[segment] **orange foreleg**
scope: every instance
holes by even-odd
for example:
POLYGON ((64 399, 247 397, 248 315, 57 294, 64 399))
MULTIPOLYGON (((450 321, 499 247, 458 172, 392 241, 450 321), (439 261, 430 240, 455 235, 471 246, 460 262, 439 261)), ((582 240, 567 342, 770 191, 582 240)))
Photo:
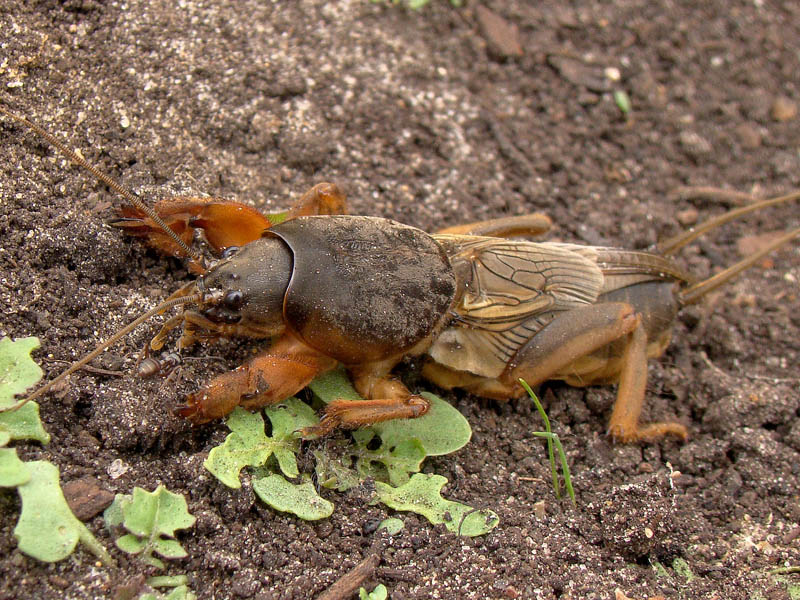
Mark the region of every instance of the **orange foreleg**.
POLYGON ((198 391, 187 396, 185 405, 178 408, 175 412, 197 424, 202 424, 225 416, 237 406, 254 409, 278 403, 293 395, 308 385, 317 375, 334 367, 335 361, 310 348, 289 334, 283 334, 268 351, 252 358, 236 369, 216 377, 198 391))

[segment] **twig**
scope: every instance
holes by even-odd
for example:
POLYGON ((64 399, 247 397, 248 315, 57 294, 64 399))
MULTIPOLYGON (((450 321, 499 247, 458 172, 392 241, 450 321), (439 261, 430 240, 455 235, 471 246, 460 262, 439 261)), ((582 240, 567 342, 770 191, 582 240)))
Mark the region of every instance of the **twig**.
POLYGON ((670 193, 670 198, 677 201, 700 200, 715 202, 729 206, 743 206, 755 202, 756 198, 749 194, 733 190, 703 186, 682 186, 677 188, 670 193))
POLYGON ((768 571, 768 574, 773 575, 789 574, 796 573, 800 573, 800 566, 786 566, 784 567, 779 567, 768 571))
POLYGON ((317 597, 317 600, 345 600, 350 598, 360 587, 364 581, 371 577, 381 559, 380 552, 374 551, 363 560, 350 571, 344 575, 332 585, 327 590, 317 597))

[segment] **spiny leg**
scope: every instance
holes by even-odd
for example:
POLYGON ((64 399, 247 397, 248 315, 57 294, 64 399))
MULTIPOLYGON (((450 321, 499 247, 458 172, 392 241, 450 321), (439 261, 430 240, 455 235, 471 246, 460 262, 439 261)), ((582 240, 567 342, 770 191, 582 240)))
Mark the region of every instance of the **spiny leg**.
POLYGON ((321 183, 314 186, 301 197, 289 210, 285 220, 291 219, 303 216, 322 215, 336 215, 347 214, 346 196, 336 184, 330 183, 321 183))
MULTIPOLYGON (((203 229, 208 242, 218 252, 227 247, 244 245, 260 237, 261 233, 270 226, 269 220, 254 208, 237 202, 208 198, 175 197, 161 200, 153 207, 156 212, 170 228, 188 245, 192 244, 196 229, 203 229)), ((132 206, 127 206, 120 209, 121 218, 111 221, 113 226, 123 229, 127 234, 144 238, 147 244, 165 254, 181 258, 185 256, 185 252, 159 227, 148 217, 132 206)))
POLYGON ((365 400, 352 400, 338 399, 333 401, 326 406, 323 417, 318 425, 301 430, 303 437, 326 435, 337 428, 352 429, 394 419, 417 418, 427 413, 430 407, 429 401, 418 395, 411 394, 401 382, 387 377, 388 370, 383 368, 371 373, 362 369, 362 374, 354 374, 353 381, 354 387, 365 400))
POLYGON ((237 406, 254 409, 278 403, 293 395, 305 387, 318 375, 334 367, 335 361, 310 348, 289 334, 284 334, 266 351, 252 358, 234 370, 215 377, 201 389, 187 396, 185 405, 177 408, 175 412, 196 424, 201 424, 226 416, 237 406))
POLYGON ((619 302, 613 302, 586 306, 569 310, 558 316, 519 349, 499 379, 510 384, 516 384, 519 378, 524 378, 529 385, 534 386, 544 382, 568 371, 571 364, 627 334, 638 325, 639 318, 630 304, 619 302))
POLYGON ((623 356, 623 364, 620 376, 617 396, 609 422, 608 432, 615 441, 626 443, 657 440, 669 435, 685 440, 688 436, 687 428, 678 422, 663 422, 640 425, 639 420, 646 392, 647 372, 647 338, 643 327, 640 323, 630 334, 623 356))
POLYGON ((427 362, 423 368, 423 376, 445 389, 460 388, 480 396, 503 401, 525 394, 518 381, 521 377, 533 387, 556 376, 564 367, 597 349, 623 336, 634 328, 637 322, 633 307, 626 303, 616 302, 577 308, 560 314, 521 347, 510 361, 504 372, 497 378, 491 378, 449 368, 434 361, 427 362))
POLYGON ((581 374, 575 366, 581 361, 590 361, 593 353, 614 342, 623 342, 622 356, 599 359, 598 365, 607 360, 606 367, 598 366, 585 373, 586 379, 583 384, 588 385, 596 381, 619 379, 619 388, 609 425, 609 433, 615 441, 628 442, 657 439, 671 434, 684 440, 688 435, 685 426, 671 421, 640 426, 639 419, 645 394, 647 375, 647 338, 639 315, 635 314, 632 306, 625 303, 605 303, 571 310, 554 320, 519 350, 499 380, 511 386, 521 377, 532 386, 550 379, 566 379, 572 386, 579 383, 581 374))
MULTIPOLYGON (((180 197, 163 199, 155 205, 154 210, 173 231, 188 245, 192 243, 196 230, 201 230, 211 247, 218 253, 226 248, 243 246, 257 239, 275 223, 302 216, 315 215, 342 214, 346 212, 346 201, 344 195, 334 183, 320 183, 306 192, 294 206, 284 213, 273 215, 264 215, 254 208, 243 203, 212 198, 180 197)), ((132 206, 127 206, 120 210, 121 218, 114 220, 111 224, 124 230, 128 234, 144 238, 148 244, 165 254, 183 258, 186 254, 170 236, 140 210, 132 206)))

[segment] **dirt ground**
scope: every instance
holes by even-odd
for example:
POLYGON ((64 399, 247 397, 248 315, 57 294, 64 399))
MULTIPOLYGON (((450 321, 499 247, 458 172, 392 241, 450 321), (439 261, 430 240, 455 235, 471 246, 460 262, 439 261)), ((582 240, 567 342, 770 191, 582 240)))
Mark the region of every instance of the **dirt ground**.
MULTIPOLYGON (((334 180, 347 192, 353 213, 384 216, 429 230, 468 221, 537 211, 549 214, 556 224, 550 239, 641 248, 737 203, 726 194, 692 198, 678 188, 708 186, 766 197, 800 188, 800 3, 763 0, 691 3, 642 0, 557 2, 493 1, 459 7, 437 0, 420 10, 362 1, 0 1, 0 93, 4 102, 36 121, 150 201, 178 193, 235 198, 269 210, 287 206, 315 183, 334 180), (632 109, 624 115, 614 91, 625 91, 632 109)), ((337 505, 331 519, 310 523, 265 508, 248 487, 229 491, 202 468, 204 457, 228 432, 222 423, 192 429, 170 409, 201 382, 240 363, 258 345, 240 340, 192 350, 176 382, 136 378, 133 358, 156 327, 143 327, 94 363, 122 374, 116 377, 82 371, 41 405, 51 445, 18 445, 24 459, 45 458, 60 466, 62 485, 81 480, 114 494, 163 484, 186 497, 198 523, 180 539, 190 556, 171 565, 170 573, 187 573, 199 598, 307 599, 319 595, 371 552, 380 551, 380 562, 365 586, 386 585, 392 600, 424 598, 715 598, 796 599, 800 575, 771 573, 775 568, 800 565, 800 286, 800 246, 795 243, 679 317, 667 355, 650 365, 645 419, 677 419, 691 430, 689 441, 626 446, 612 444, 604 434, 615 387, 577 389, 550 383, 540 393, 569 456, 578 507, 554 499, 536 412, 526 400, 499 405, 461 393, 442 394, 468 418, 475 434, 461 452, 426 462, 425 470, 448 477, 447 497, 497 512, 502 523, 486 537, 458 538, 414 515, 399 514, 406 527, 394 537, 372 530, 392 510, 367 504, 363 492, 322 492, 337 505)), ((161 258, 107 225, 119 199, 37 139, 3 118, 0 128, 0 336, 41 338, 37 359, 51 376, 188 279, 180 262, 161 258)), ((12 534, 20 506, 15 492, 0 492, 0 598, 112 598, 150 574, 141 563, 115 550, 118 569, 99 568, 82 548, 57 565, 42 564, 19 553, 12 534)), ((681 253, 678 263, 702 279, 749 252, 740 239, 800 225, 797 203, 728 226, 681 253)), ((114 546, 97 514, 86 522, 108 547, 114 546)), ((399 370, 409 384, 425 389, 413 363, 399 370)))

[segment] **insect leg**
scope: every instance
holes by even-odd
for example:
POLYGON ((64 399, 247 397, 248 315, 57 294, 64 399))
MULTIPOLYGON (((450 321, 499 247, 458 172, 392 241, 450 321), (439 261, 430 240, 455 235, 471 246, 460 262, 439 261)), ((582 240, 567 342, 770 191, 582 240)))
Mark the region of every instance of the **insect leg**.
POLYGON ((300 198, 300 199, 288 212, 284 220, 302 216, 321 215, 336 215, 347 214, 346 201, 345 195, 336 184, 330 183, 321 183, 314 186, 300 198))
MULTIPOLYGON (((276 223, 301 216, 313 215, 344 214, 346 210, 345 197, 335 184, 323 183, 313 187, 287 212, 267 216, 247 204, 213 198, 185 197, 166 198, 155 204, 154 211, 188 246, 193 242, 196 230, 202 230, 206 240, 218 254, 227 248, 243 246, 261 237, 262 233, 276 223)), ((165 254, 177 257, 185 257, 185 251, 152 220, 139 209, 129 205, 120 210, 121 218, 114 220, 111 224, 122 229, 128 234, 144 238, 147 244, 165 254)))
POLYGON ((617 396, 609 422, 608 432, 615 441, 626 443, 655 440, 671 435, 683 440, 687 438, 688 432, 685 426, 676 422, 663 422, 640 425, 639 420, 645 396, 647 377, 647 338, 643 327, 640 323, 631 333, 623 355, 623 364, 620 376, 617 396))
POLYGON ((234 370, 215 377, 201 389, 187 396, 186 404, 177 408, 175 412, 197 424, 205 423, 225 416, 237 406, 253 409, 278 403, 293 395, 308 385, 317 375, 334 367, 337 362, 304 345, 291 335, 285 333, 266 351, 252 358, 234 370))
POLYGON ((525 236, 530 237, 541 235, 550 230, 552 223, 551 219, 545 215, 535 213, 527 215, 507 217, 475 222, 446 228, 435 233, 442 234, 484 236, 505 238, 525 236))
POLYGON ((532 386, 550 379, 564 379, 571 385, 589 385, 595 383, 619 381, 619 389, 610 421, 609 433, 617 442, 632 442, 647 439, 651 440, 670 435, 685 439, 687 435, 686 428, 681 424, 669 422, 640 426, 638 422, 644 398, 647 374, 647 338, 639 316, 630 304, 619 302, 610 302, 570 310, 555 319, 519 350, 499 379, 510 385, 522 377, 532 386), (614 345, 606 352, 601 351, 608 345, 614 345))
POLYGON ((571 309, 558 316, 518 350, 499 380, 514 384, 522 377, 529 385, 533 386, 572 372, 573 363, 599 349, 631 332, 638 325, 639 319, 631 305, 623 302, 610 302, 571 309))
MULTIPOLYGON (((210 198, 175 197, 161 200, 155 205, 154 210, 175 233, 188 245, 192 243, 196 229, 202 229, 209 244, 218 252, 230 246, 241 246, 259 238, 262 232, 270 226, 269 220, 254 208, 241 203, 210 198)), ((154 222, 135 207, 127 206, 120 210, 122 217, 111 222, 111 224, 124 230, 128 234, 144 238, 147 243, 164 254, 179 257, 185 256, 185 252, 163 231, 154 222)))
POLYGON ((429 401, 418 395, 411 394, 407 388, 400 381, 389 379, 385 374, 366 373, 354 375, 353 382, 356 389, 366 400, 353 400, 337 399, 327 405, 322 419, 318 425, 302 429, 303 437, 325 435, 339 427, 349 429, 360 427, 393 419, 415 418, 426 414, 430 407, 429 401))

